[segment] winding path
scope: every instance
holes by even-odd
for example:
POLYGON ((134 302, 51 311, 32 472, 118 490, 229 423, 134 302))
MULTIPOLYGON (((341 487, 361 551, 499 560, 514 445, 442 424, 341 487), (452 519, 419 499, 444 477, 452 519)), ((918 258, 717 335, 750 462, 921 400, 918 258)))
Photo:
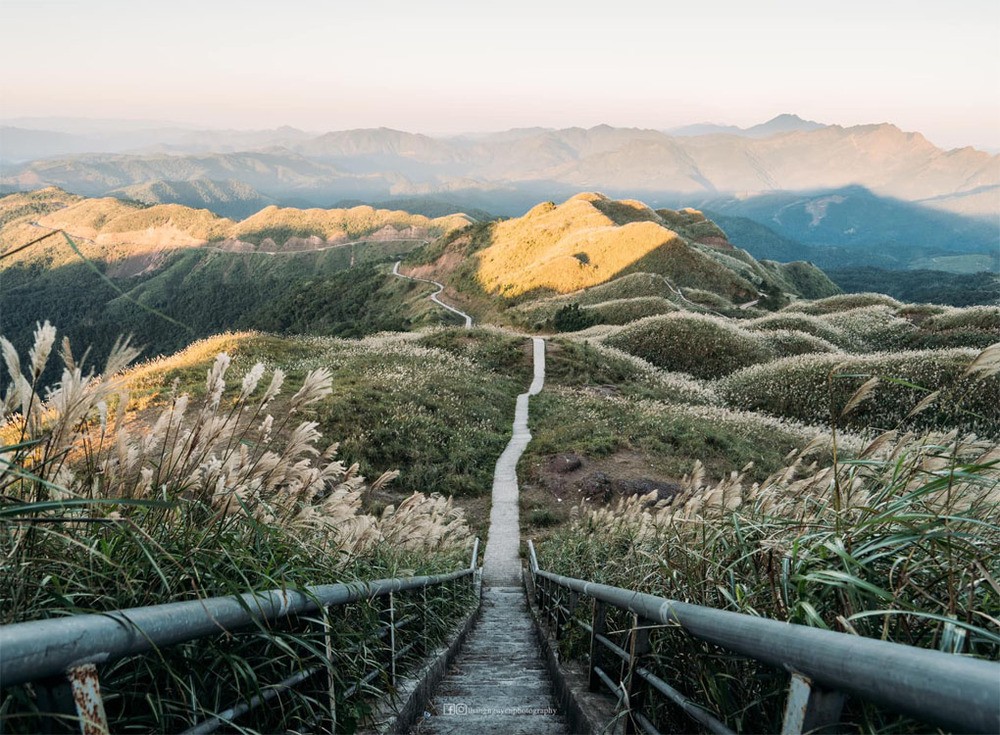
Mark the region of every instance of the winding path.
POLYGON ((528 427, 529 399, 541 391, 545 376, 545 341, 536 337, 533 341, 534 376, 528 391, 518 396, 511 440, 497 462, 493 482, 491 519, 484 558, 482 606, 479 618, 452 666, 434 693, 427 716, 411 731, 423 735, 465 735, 469 733, 492 733, 498 735, 565 735, 569 729, 552 696, 552 684, 540 653, 521 578, 517 464, 531 437, 528 427))
MULTIPOLYGON (((494 733, 498 735, 565 735, 569 730, 553 699, 551 681, 540 653, 521 578, 519 510, 519 492, 516 469, 520 458, 531 439, 528 425, 530 397, 542 391, 545 378, 545 340, 532 337, 533 379, 527 391, 517 397, 511 439, 496 463, 492 489, 491 515, 482 573, 482 603, 478 619, 458 655, 434 693, 425 716, 410 732, 422 735, 465 735, 469 733, 494 733)), ((465 319, 465 328, 472 328, 472 317, 438 299, 445 286, 437 281, 402 275, 397 261, 392 271, 395 276, 430 283, 439 288, 429 299, 465 319)))
POLYGON ((429 283, 437 286, 438 290, 430 296, 430 300, 447 310, 457 315, 465 320, 465 329, 471 329, 473 324, 471 316, 452 306, 440 300, 438 297, 444 290, 444 285, 439 282, 433 280, 405 275, 399 272, 399 267, 402 261, 396 261, 394 265, 392 273, 399 278, 429 283))
POLYGON ((519 517, 519 493, 516 469, 519 460, 532 437, 528 428, 528 413, 530 396, 536 395, 543 389, 545 374, 545 342, 541 337, 532 337, 534 371, 533 380, 527 392, 517 396, 512 438, 496 463, 493 483, 491 515, 488 540, 484 556, 483 581, 486 586, 520 586, 521 580, 519 517))

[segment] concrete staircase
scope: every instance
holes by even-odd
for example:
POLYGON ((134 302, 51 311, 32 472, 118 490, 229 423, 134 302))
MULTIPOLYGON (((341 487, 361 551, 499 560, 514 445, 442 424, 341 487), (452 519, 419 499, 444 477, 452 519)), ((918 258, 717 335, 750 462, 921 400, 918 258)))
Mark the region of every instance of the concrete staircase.
POLYGON ((552 735, 569 733, 568 727, 553 701, 551 683, 540 655, 535 632, 527 608, 524 590, 520 587, 484 587, 480 618, 454 663, 435 693, 427 716, 411 730, 422 735, 463 735, 475 733, 495 733, 499 735, 552 735))
POLYGON ((437 689, 425 717, 413 728, 412 733, 442 735, 449 734, 494 733, 505 735, 555 735, 569 732, 566 722, 559 713, 552 695, 552 685, 542 659, 521 580, 518 483, 516 473, 517 462, 531 438, 528 428, 529 398, 542 390, 545 373, 545 342, 539 338, 533 338, 534 378, 527 392, 518 396, 510 443, 497 461, 493 483, 491 520, 483 567, 483 591, 480 617, 453 664, 437 689))

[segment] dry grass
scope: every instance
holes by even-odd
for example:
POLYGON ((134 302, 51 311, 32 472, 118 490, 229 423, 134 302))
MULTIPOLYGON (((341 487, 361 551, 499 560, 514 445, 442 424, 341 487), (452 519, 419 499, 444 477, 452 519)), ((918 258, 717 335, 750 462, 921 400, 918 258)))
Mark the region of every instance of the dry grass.
MULTIPOLYGON (((541 564, 552 571, 674 599, 779 620, 994 660, 1000 647, 1000 623, 996 617, 1000 550, 1000 445, 951 433, 917 436, 892 432, 874 438, 853 461, 819 465, 812 456, 823 442, 816 442, 787 458, 787 465, 760 482, 750 482, 743 471, 717 481, 707 481, 700 462, 681 480, 682 492, 668 501, 657 501, 656 495, 626 497, 611 507, 578 506, 571 512, 576 521, 541 544, 541 564)), ((717 656, 717 650, 670 629, 658 632, 654 643, 663 674, 687 695, 716 712, 738 732, 772 732, 780 729, 788 675, 739 657, 717 656)), ((862 732, 912 732, 913 724, 853 700, 845 708, 844 722, 862 732)), ((690 721, 661 712, 663 731, 687 730, 690 721)), ((563 656, 585 655, 580 639, 563 641, 563 656)))
MULTIPOLYGON (((322 367, 308 372, 301 387, 274 416, 270 410, 285 381, 285 372, 277 368, 266 380, 264 363, 254 363, 234 390, 226 386, 231 357, 219 352, 206 376, 203 396, 196 404, 189 394, 173 392, 157 417, 138 425, 127 421, 130 402, 125 385, 142 381, 144 372, 183 368, 217 347, 240 340, 238 335, 218 337, 190 348, 181 358, 165 359, 127 376, 123 369, 137 355, 126 343, 113 350, 101 375, 84 374, 65 343, 62 351, 65 366, 61 381, 43 397, 35 387, 55 342, 55 330, 47 323, 38 329, 26 370, 12 345, 2 339, 3 357, 12 380, 4 396, 1 434, 8 445, 19 444, 2 477, 5 494, 25 502, 107 499, 186 501, 225 514, 248 514, 265 523, 282 526, 313 544, 325 545, 349 557, 391 540, 397 547, 427 550, 466 544, 469 535, 461 513, 443 499, 416 494, 397 508, 387 508, 378 519, 360 513, 364 481, 356 469, 336 460, 337 444, 321 447, 316 422, 301 419, 306 410, 333 392, 330 372, 322 367)), ((387 472, 374 483, 382 486, 399 473, 387 472)))
MULTIPOLYGON (((326 445, 309 413, 332 391, 331 373, 325 368, 309 369, 292 395, 283 398, 284 372, 255 362, 233 381, 229 355, 223 352, 210 361, 197 398, 174 388, 157 406, 129 422, 126 386, 158 368, 183 372, 213 348, 240 341, 245 334, 206 340, 179 360, 167 360, 130 375, 123 369, 136 355, 126 344, 115 347, 101 375, 84 373, 64 343, 62 379, 43 396, 37 383, 55 344, 55 329, 41 325, 24 364, 8 341, 0 339, 4 362, 12 381, 4 386, 0 422, 0 624, 318 584, 439 573, 467 564, 470 534, 462 512, 440 496, 416 493, 376 512, 365 511, 367 497, 396 476, 388 471, 367 488, 357 469, 336 459, 337 444, 326 445)), ((330 627, 328 639, 312 619, 294 620, 172 646, 101 669, 101 686, 114 731, 180 732, 232 704, 243 702, 294 671, 326 666, 330 672, 282 695, 279 707, 259 710, 253 720, 236 726, 243 733, 314 730, 336 689, 339 730, 353 731, 368 704, 363 699, 383 686, 377 680, 349 701, 344 692, 371 668, 384 666, 384 646, 378 642, 379 603, 364 602, 330 613, 343 622, 330 627)), ((397 616, 419 613, 424 623, 408 633, 433 648, 470 604, 467 584, 457 589, 431 590, 421 599, 400 595, 395 600, 397 616)), ((38 710, 45 708, 32 687, 9 687, 0 692, 0 724, 5 732, 39 732, 38 710)))
POLYGON ((1000 394, 1000 381, 994 376, 977 377, 965 373, 979 354, 991 354, 997 351, 995 346, 982 353, 966 348, 888 352, 859 355, 839 354, 804 354, 744 368, 725 377, 716 384, 718 391, 729 404, 746 410, 759 411, 812 423, 822 423, 840 415, 856 390, 870 378, 878 377, 882 382, 864 404, 843 417, 844 424, 857 428, 873 427, 941 430, 956 427, 994 437, 1000 437, 1000 407, 994 397, 1000 394), (935 400, 914 414, 912 408, 931 394, 935 400))
POLYGON ((480 286, 489 293, 511 298, 537 290, 548 290, 563 294, 598 285, 631 272, 658 273, 669 277, 681 286, 710 289, 731 298, 756 295, 754 282, 766 278, 767 274, 736 258, 724 259, 712 249, 693 246, 665 225, 661 216, 640 202, 611 200, 599 194, 585 193, 573 197, 560 205, 540 205, 521 218, 499 223, 493 228, 492 243, 480 253, 476 277, 480 286))

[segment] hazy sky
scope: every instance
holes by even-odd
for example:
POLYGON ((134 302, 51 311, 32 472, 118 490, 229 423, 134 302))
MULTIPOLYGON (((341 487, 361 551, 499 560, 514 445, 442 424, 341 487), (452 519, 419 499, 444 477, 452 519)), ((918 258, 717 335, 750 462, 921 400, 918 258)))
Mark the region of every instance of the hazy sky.
POLYGON ((971 144, 1000 147, 1000 1, 968 0, 947 4, 938 0, 839 0, 822 4, 797 1, 608 2, 429 0, 285 0, 225 2, 218 0, 0 0, 0 115, 152 118, 215 127, 259 128, 287 124, 312 130, 383 126, 430 133, 504 129, 516 126, 614 125, 665 128, 704 120, 749 125, 788 111, 823 122, 849 124, 890 121, 946 147, 971 144))

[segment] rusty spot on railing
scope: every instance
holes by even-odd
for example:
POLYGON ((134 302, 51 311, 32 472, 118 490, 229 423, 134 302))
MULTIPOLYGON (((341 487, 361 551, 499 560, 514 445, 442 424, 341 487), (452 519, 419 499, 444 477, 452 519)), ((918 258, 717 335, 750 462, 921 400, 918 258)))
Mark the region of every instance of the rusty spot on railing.
POLYGON ((70 668, 67 673, 71 688, 73 698, 80 720, 81 735, 109 735, 109 729, 103 703, 99 682, 98 672, 95 664, 89 663, 70 668))

